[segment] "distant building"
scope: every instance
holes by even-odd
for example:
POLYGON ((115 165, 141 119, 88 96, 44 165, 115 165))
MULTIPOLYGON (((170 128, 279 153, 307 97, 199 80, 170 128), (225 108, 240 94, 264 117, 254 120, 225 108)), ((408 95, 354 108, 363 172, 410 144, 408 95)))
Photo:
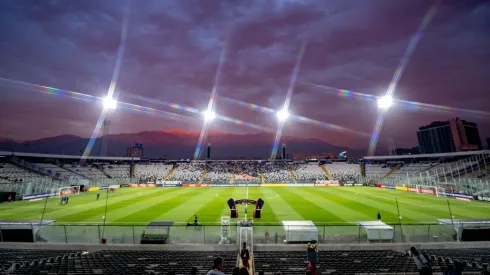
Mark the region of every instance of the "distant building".
POLYGON ((417 135, 420 151, 421 154, 440 153, 444 153, 475 150, 482 150, 482 144, 479 136, 479 132, 476 123, 471 122, 455 118, 448 121, 435 121, 428 125, 420 127, 417 135))
POLYGON ((333 153, 319 153, 315 154, 299 153, 294 153, 293 155, 293 159, 295 160, 314 159, 335 159, 339 157, 339 154, 333 153))
POLYGON ((416 154, 420 154, 420 147, 418 146, 414 146, 416 147, 412 147, 411 152, 412 155, 416 154))
POLYGON ((407 155, 412 154, 412 149, 402 148, 396 148, 396 149, 392 151, 392 155, 407 155))
POLYGON ((127 148, 126 149, 126 157, 137 157, 142 158, 144 155, 143 145, 138 143, 135 144, 127 148))
POLYGON ((487 137, 486 140, 487 145, 487 149, 489 149, 490 151, 490 137, 487 137))

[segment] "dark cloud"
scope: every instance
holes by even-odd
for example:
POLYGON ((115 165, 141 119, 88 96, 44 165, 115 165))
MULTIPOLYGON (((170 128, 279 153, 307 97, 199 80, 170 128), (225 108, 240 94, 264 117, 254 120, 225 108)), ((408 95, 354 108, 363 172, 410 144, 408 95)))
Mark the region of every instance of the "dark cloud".
MULTIPOLYGON (((7 0, 0 3, 0 77, 12 79, 81 92, 95 96, 104 96, 109 86, 116 61, 124 17, 128 16, 128 32, 122 66, 116 90, 120 100, 186 115, 196 119, 176 121, 162 116, 118 110, 113 118, 113 132, 128 132, 172 128, 200 130, 198 115, 138 99, 142 96, 202 109, 206 108, 213 87, 221 53, 226 48, 226 55, 218 88, 217 111, 225 115, 275 129, 276 123, 274 116, 254 111, 225 99, 231 98, 272 108, 280 108, 284 102, 297 56, 303 41, 309 41, 297 79, 338 88, 379 95, 385 92, 409 43, 427 12, 437 1, 416 0, 398 1, 375 0, 371 1, 308 1, 296 0, 246 1, 200 1, 196 0, 154 1, 107 0, 69 1, 21 1, 7 0)), ((490 71, 488 67, 490 60, 490 4, 486 1, 465 1, 441 0, 434 17, 424 32, 400 80, 395 95, 403 99, 441 105, 486 111, 490 111, 490 71)), ((100 112, 100 106, 16 88, 0 79, 0 130, 7 138, 24 139, 61 134, 90 135, 100 112)), ((371 132, 376 119, 377 111, 375 104, 297 83, 294 90, 290 108, 291 113, 363 132, 371 132)), ((441 120, 456 116, 475 121, 481 126, 482 138, 490 135, 490 120, 463 113, 410 110, 401 106, 389 111, 381 136, 382 143, 392 137, 399 146, 415 146, 417 127, 436 119, 441 120)), ((287 135, 308 135, 325 140, 333 144, 357 148, 366 148, 369 139, 291 120, 284 129, 287 135)), ((237 125, 216 121, 216 130, 241 133, 258 131, 237 125)))

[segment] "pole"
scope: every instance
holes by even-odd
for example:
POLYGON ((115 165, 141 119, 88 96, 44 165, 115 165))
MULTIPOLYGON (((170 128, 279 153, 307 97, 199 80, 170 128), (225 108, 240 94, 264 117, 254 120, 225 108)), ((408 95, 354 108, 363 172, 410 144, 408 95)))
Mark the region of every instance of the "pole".
POLYGON ((396 202, 398 217, 400 228, 402 239, 403 244, 405 242, 404 240, 404 236, 403 232, 401 218, 402 220, 401 214, 400 216, 400 211, 397 197, 396 200, 396 202))
POLYGON ((47 204, 49 197, 50 196, 46 197, 45 203, 43 209, 43 210, 40 221, 39 225, 40 225, 41 227, 42 223, 44 217, 47 204))
POLYGON ((453 229, 456 233, 457 235, 457 239, 459 242, 459 236, 458 232, 455 228, 454 225, 454 221, 450 205, 449 199, 447 199, 447 203, 449 212, 451 218, 451 222, 453 229))
MULTIPOLYGON (((107 215, 108 202, 109 192, 107 192, 106 199, 105 211, 104 214, 103 221, 102 238, 104 238, 106 219, 107 219, 106 215, 107 215)), ((109 189, 106 190, 109 191, 109 189)))

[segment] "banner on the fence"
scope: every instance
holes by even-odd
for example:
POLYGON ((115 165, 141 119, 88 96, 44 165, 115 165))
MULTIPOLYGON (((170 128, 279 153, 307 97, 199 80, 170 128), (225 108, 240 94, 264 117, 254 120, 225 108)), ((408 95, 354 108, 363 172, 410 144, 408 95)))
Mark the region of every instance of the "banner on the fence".
POLYGON ((476 200, 488 202, 490 202, 490 197, 483 196, 479 195, 475 195, 472 197, 476 200))
POLYGON ((408 191, 408 188, 404 186, 396 186, 395 189, 401 191, 408 191))
POLYGON ((130 184, 130 187, 156 187, 156 184, 130 184))
POLYGON ((407 191, 412 192, 413 192, 417 193, 418 191, 418 189, 416 188, 407 188, 407 191))
POLYGON ((207 184, 188 184, 184 183, 183 185, 182 183, 182 187, 208 187, 211 185, 207 184))
MULTIPOLYGON (((339 184, 339 181, 337 180, 318 180, 317 179, 316 184, 339 184)), ((328 186, 332 186, 334 185, 330 185, 328 186)))
POLYGON ((110 185, 109 188, 113 189, 114 188, 120 188, 120 185, 110 185))
POLYGON ((436 195, 436 191, 433 189, 429 189, 419 188, 418 191, 420 193, 427 194, 431 194, 436 195))
POLYGON ((313 186, 317 187, 338 187, 342 186, 338 183, 318 183, 313 186))
POLYGON ((316 185, 312 183, 300 183, 298 184, 289 184, 290 187, 313 187, 316 185))
POLYGON ((285 187, 289 186, 289 184, 283 183, 273 183, 269 184, 260 184, 260 186, 265 187, 285 187))
POLYGON ((130 187, 130 184, 121 184, 120 186, 121 188, 126 187, 130 187))
POLYGON ((233 187, 236 185, 228 184, 212 184, 211 187, 233 187))
POLYGON ((448 196, 458 198, 464 198, 473 200, 474 198, 474 196, 461 193, 453 192, 439 192, 439 195, 446 196, 448 196))
POLYGON ((363 184, 359 183, 344 183, 346 184, 342 184, 342 186, 363 186, 363 184))
POLYGON ((87 190, 90 191, 96 191, 100 190, 100 187, 91 187, 87 190))
POLYGON ((22 200, 29 200, 42 198, 49 197, 52 195, 49 193, 41 193, 43 194, 38 194, 24 195, 22 198, 22 200))

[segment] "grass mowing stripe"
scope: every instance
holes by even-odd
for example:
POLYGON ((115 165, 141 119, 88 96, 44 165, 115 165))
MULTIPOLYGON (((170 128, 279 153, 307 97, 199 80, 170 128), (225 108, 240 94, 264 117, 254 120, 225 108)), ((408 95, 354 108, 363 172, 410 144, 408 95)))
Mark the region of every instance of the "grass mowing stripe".
MULTIPOLYGON (((398 216, 397 206, 395 201, 385 201, 379 200, 374 197, 370 196, 364 196, 362 190, 364 189, 356 189, 360 195, 356 195, 356 192, 352 192, 351 190, 346 188, 338 189, 332 190, 333 193, 338 193, 340 198, 346 200, 344 203, 350 206, 354 206, 361 211, 367 212, 370 218, 369 220, 376 220, 377 216, 376 215, 378 210, 382 216, 383 221, 389 223, 395 224, 399 223, 398 216), (350 199, 351 197, 356 199, 350 199), (342 196, 346 196, 345 198, 342 196), (363 211, 368 210, 370 211, 363 211)), ((415 223, 419 220, 410 217, 404 217, 404 222, 415 223)))
MULTIPOLYGON (((145 190, 146 192, 133 193, 133 196, 126 200, 114 200, 109 197, 108 201, 107 206, 108 211, 107 216, 109 216, 109 210, 118 209, 118 208, 127 206, 132 204, 136 201, 141 201, 145 200, 149 197, 158 197, 165 193, 169 191, 165 190, 160 190, 155 188, 150 190, 145 190)), ((103 214, 104 216, 106 206, 105 204, 106 200, 104 199, 102 202, 103 204, 96 207, 87 208, 85 211, 77 213, 76 215, 70 214, 62 216, 56 216, 55 219, 60 221, 67 222, 72 222, 83 221, 92 218, 101 221, 103 214)))
MULTIPOLYGON (((168 187, 164 188, 156 188, 149 194, 146 193, 137 197, 129 203, 124 202, 123 204, 108 204, 108 211, 106 217, 106 222, 113 222, 120 219, 137 212, 151 204, 159 202, 165 197, 170 195, 182 189, 178 188, 173 188, 168 187)), ((90 222, 101 221, 100 216, 102 216, 103 211, 100 215, 95 215, 84 220, 81 222, 90 222)))
MULTIPOLYGON (((45 213, 44 219, 56 219, 59 217, 64 215, 69 216, 74 216, 78 213, 88 210, 95 207, 105 205, 105 200, 102 199, 98 201, 95 201, 95 194, 88 193, 90 194, 82 194, 75 196, 70 197, 70 201, 68 205, 59 205, 59 199, 50 198, 47 203, 47 210, 45 213)), ((134 193, 126 192, 120 192, 111 195, 113 196, 112 200, 117 201, 125 201, 130 199, 134 197, 134 193)), ((30 211, 27 213, 22 213, 22 219, 39 219, 42 214, 42 208, 40 208, 38 213, 35 211, 30 211)), ((17 213, 1 217, 7 219, 11 217, 14 219, 19 219, 20 215, 17 213)), ((43 199, 42 204, 44 205, 45 201, 43 199)))
POLYGON ((398 203, 400 210, 400 215, 403 217, 407 216, 411 217, 415 217, 424 222, 436 222, 436 219, 441 218, 449 218, 449 211, 443 211, 435 209, 430 207, 430 203, 424 202, 426 203, 421 202, 418 206, 405 200, 404 201, 403 193, 392 193, 397 196, 390 197, 389 193, 383 193, 382 196, 378 194, 378 195, 366 193, 363 193, 363 195, 374 197, 380 200, 389 201, 395 201, 398 197, 398 203), (420 210, 423 209, 423 211, 420 210))
MULTIPOLYGON (((338 223, 343 224, 347 222, 354 222, 362 217, 367 215, 341 205, 337 203, 329 193, 324 193, 319 196, 318 189, 314 188, 294 189, 296 195, 300 195, 304 201, 297 203, 305 206, 305 212, 309 212, 314 217, 310 220, 320 223, 324 222, 327 223, 338 223), (316 209, 313 212, 312 209, 316 209)), ((302 212, 299 213, 304 216, 302 212)))
POLYGON ((323 200, 323 198, 317 195, 313 195, 305 190, 306 189, 301 190, 297 188, 291 189, 285 188, 280 190, 279 194, 289 202, 293 203, 295 211, 302 217, 302 220, 310 220, 316 222, 336 222, 343 223, 347 221, 337 216, 331 211, 326 210, 326 208, 313 201, 318 200, 323 200))
MULTIPOLYGON (((191 192, 196 195, 190 196, 189 195, 189 199, 183 204, 176 207, 171 210, 164 213, 156 219, 162 219, 166 217, 176 217, 175 221, 180 222, 194 222, 194 214, 197 214, 202 207, 214 199, 216 190, 212 188, 195 188, 198 190, 191 192)), ((212 222, 215 220, 216 212, 211 216, 204 216, 198 217, 200 222, 212 222)))
MULTIPOLYGON (((191 197, 196 195, 196 190, 191 188, 182 188, 176 192, 171 194, 173 195, 157 203, 149 205, 140 211, 137 212, 115 221, 119 222, 142 222, 155 220, 159 217, 162 217, 162 215, 184 203, 191 197)), ((170 220, 178 221, 182 221, 182 218, 178 217, 169 217, 165 216, 164 218, 170 220)))
POLYGON ((293 208, 288 202, 292 202, 291 198, 287 194, 283 195, 280 187, 259 187, 265 190, 260 189, 260 191, 267 192, 267 190, 277 193, 280 196, 276 199, 274 199, 274 202, 269 203, 265 202, 265 207, 270 207, 274 216, 276 220, 269 219, 264 213, 263 217, 261 222, 274 222, 279 223, 285 220, 302 220, 304 219, 299 213, 295 211, 296 206, 293 208))
MULTIPOLYGON (((363 214, 367 220, 373 221, 377 220, 377 213, 380 211, 384 222, 391 223, 398 223, 398 216, 395 203, 390 207, 386 207, 386 204, 382 203, 378 201, 372 200, 367 201, 364 197, 357 196, 343 189, 330 188, 328 197, 332 199, 337 203, 344 205, 348 205, 352 209, 363 214)), ((327 189, 320 189, 318 193, 323 193, 327 189)))

